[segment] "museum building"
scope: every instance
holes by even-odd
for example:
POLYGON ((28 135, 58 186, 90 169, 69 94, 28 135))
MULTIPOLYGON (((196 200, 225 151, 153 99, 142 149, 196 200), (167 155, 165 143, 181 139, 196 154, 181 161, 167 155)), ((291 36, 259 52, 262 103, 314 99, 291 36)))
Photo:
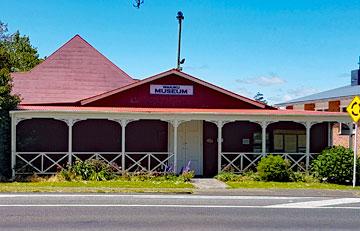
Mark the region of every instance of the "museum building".
POLYGON ((68 164, 73 164, 76 160, 99 159, 112 164, 119 172, 128 171, 174 171, 178 173, 187 164, 200 176, 211 177, 224 170, 239 172, 253 169, 261 158, 269 153, 282 156, 290 160, 293 168, 304 171, 308 170, 312 159, 325 148, 332 145, 331 124, 336 123, 352 124, 346 112, 336 112, 293 110, 281 110, 242 96, 175 69, 169 70, 141 80, 133 79, 94 48, 77 34, 30 72, 13 73, 13 93, 21 95, 22 100, 17 109, 11 112, 12 124, 12 176, 27 174, 54 174, 68 164))

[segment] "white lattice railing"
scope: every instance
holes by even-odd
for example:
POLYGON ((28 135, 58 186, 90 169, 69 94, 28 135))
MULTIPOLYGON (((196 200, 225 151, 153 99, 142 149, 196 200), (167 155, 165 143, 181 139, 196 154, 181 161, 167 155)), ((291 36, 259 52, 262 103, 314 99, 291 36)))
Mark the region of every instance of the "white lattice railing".
POLYGON ((262 156, 262 154, 260 153, 249 153, 229 152, 222 152, 221 155, 221 171, 226 171, 230 170, 235 172, 238 173, 243 172, 247 170, 253 166, 254 168, 262 156))
POLYGON ((15 155, 16 164, 15 169, 15 175, 26 174, 54 174, 63 168, 68 164, 70 159, 74 162, 77 160, 83 160, 81 161, 92 159, 102 160, 111 165, 118 171, 122 171, 122 166, 124 166, 125 170, 130 172, 135 171, 164 171, 171 166, 174 166, 173 160, 174 154, 166 152, 125 152, 125 164, 122 163, 123 157, 121 152, 75 152, 71 153, 71 159, 68 152, 17 152, 15 155))
POLYGON ((58 170, 63 168, 68 162, 68 156, 70 155, 66 152, 18 152, 15 156, 16 161, 15 172, 17 174, 31 174, 35 173, 42 174, 55 174, 58 170))
POLYGON ((160 172, 164 171, 171 166, 174 166, 173 159, 174 155, 173 153, 165 152, 126 152, 125 155, 125 164, 126 162, 125 170, 128 171, 156 171, 160 172))
POLYGON ((122 153, 120 152, 74 152, 72 153, 73 161, 80 160, 84 161, 85 160, 92 160, 90 159, 102 160, 109 164, 117 170, 117 171, 121 171, 122 161, 122 153))
MULTIPOLYGON (((233 171, 237 173, 243 172, 252 168, 255 168, 257 164, 263 156, 262 153, 247 153, 249 152, 244 153, 240 152, 221 152, 221 161, 220 165, 221 167, 221 171, 233 171)), ((309 168, 308 164, 310 163, 306 161, 307 153, 268 153, 274 155, 281 155, 284 159, 288 159, 291 164, 291 168, 303 171, 305 171, 309 168)), ((309 156, 309 161, 315 157, 316 153, 310 153, 309 156)))
MULTIPOLYGON (((270 153, 273 155, 279 155, 283 157, 285 159, 289 160, 292 165, 291 166, 292 169, 298 169, 296 170, 306 171, 309 169, 309 165, 310 163, 306 161, 307 154, 305 153, 270 153)), ((310 161, 314 158, 317 153, 310 153, 309 156, 309 161, 310 161)))

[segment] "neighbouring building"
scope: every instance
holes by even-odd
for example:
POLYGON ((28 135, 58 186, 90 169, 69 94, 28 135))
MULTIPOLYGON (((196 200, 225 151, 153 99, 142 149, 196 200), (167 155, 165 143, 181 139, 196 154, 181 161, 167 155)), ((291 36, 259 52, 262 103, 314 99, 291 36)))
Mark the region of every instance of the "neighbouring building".
POLYGON ((105 57, 77 34, 30 72, 13 73, 14 84, 13 92, 21 95, 22 101, 17 110, 11 111, 12 123, 12 176, 24 174, 51 174, 79 159, 101 159, 114 165, 119 171, 171 171, 179 172, 188 162, 197 175, 212 176, 225 169, 241 172, 253 168, 261 157, 270 153, 283 156, 292 162, 292 168, 306 171, 315 155, 331 144, 331 136, 330 123, 351 123, 346 113, 340 112, 280 110, 234 93, 178 70, 172 69, 141 80, 133 79, 105 57))
MULTIPOLYGON (((351 78, 350 85, 345 86, 325 91, 310 95, 285 102, 277 105, 280 107, 284 107, 289 110, 292 109, 296 110, 317 111, 340 112, 346 112, 346 109, 355 96, 360 96, 360 69, 351 71, 351 78)), ((355 125, 353 122, 349 127, 349 123, 331 123, 331 136, 332 134, 331 143, 333 145, 339 145, 347 147, 353 147, 354 138, 355 132, 355 125), (353 139, 349 139, 349 135, 351 135, 353 139)), ((360 153, 360 139, 357 144, 358 149, 360 153)), ((360 129, 358 129, 358 137, 360 137, 360 129)))

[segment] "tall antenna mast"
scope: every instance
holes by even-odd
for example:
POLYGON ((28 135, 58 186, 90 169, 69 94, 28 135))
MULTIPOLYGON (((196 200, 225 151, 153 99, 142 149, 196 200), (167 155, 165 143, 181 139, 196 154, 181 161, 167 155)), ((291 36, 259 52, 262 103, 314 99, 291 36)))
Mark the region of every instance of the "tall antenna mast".
POLYGON ((179 66, 185 62, 185 59, 180 60, 181 58, 180 54, 181 48, 181 38, 182 24, 182 20, 184 20, 184 17, 182 12, 180 10, 177 14, 176 18, 177 18, 179 22, 179 26, 178 41, 178 48, 177 65, 177 70, 181 71, 183 69, 179 66))

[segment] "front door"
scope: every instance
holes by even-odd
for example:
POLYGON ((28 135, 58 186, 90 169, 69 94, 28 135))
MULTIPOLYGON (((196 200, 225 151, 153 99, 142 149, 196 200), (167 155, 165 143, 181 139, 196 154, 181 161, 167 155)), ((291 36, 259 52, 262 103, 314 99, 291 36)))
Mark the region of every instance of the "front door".
POLYGON ((203 121, 188 121, 190 122, 185 122, 180 125, 178 129, 178 148, 177 157, 178 161, 177 166, 179 173, 190 161, 190 169, 195 171, 195 175, 203 175, 203 144, 202 146, 203 137, 202 139, 203 134, 202 129, 203 131, 203 121))

